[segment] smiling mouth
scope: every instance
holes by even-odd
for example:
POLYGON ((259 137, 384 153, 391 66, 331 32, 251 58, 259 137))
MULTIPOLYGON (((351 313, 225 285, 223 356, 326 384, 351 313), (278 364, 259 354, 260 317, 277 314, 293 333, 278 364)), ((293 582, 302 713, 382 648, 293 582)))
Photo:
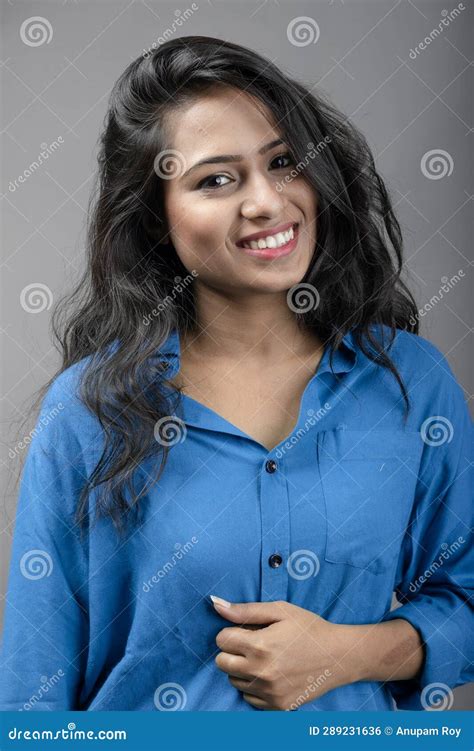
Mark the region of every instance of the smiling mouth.
POLYGON ((256 250, 261 249, 273 249, 283 247, 289 243, 290 241, 294 239, 298 223, 294 223, 287 231, 271 234, 270 232, 267 236, 245 242, 241 241, 237 242, 237 247, 256 250))
POLYGON ((282 233, 277 233, 273 236, 270 235, 263 238, 245 243, 240 242, 236 245, 242 253, 266 260, 271 260, 292 253, 297 247, 299 235, 299 224, 295 223, 290 229, 282 233))

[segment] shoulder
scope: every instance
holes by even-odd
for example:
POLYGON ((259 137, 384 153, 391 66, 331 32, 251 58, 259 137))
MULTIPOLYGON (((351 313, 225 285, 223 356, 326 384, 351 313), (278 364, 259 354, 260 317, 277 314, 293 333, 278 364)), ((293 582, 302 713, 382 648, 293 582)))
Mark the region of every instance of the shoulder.
POLYGON ((446 355, 437 346, 427 339, 419 335, 403 330, 397 329, 391 343, 391 332, 390 327, 384 325, 372 326, 373 334, 382 345, 384 350, 399 370, 401 375, 409 381, 416 381, 422 378, 428 377, 438 385, 442 384, 457 383, 455 375, 446 355))
MULTIPOLYGON (((448 415, 455 420, 469 422, 469 412, 463 388, 446 356, 440 348, 424 337, 404 330, 397 330, 391 343, 391 327, 378 325, 371 327, 374 336, 392 362, 404 384, 411 402, 415 406, 416 419, 421 420, 430 415, 448 415)), ((395 398, 399 399, 400 393, 394 377, 389 370, 374 363, 366 355, 359 351, 359 369, 367 370, 382 381, 395 398)))
POLYGON ((32 443, 42 448, 47 452, 56 449, 65 454, 74 451, 75 457, 79 453, 87 453, 102 443, 103 433, 98 417, 86 406, 81 396, 81 386, 83 373, 90 359, 89 355, 67 368, 57 375, 48 388, 42 400, 33 435, 32 443))
POLYGON ((83 374, 90 357, 86 357, 70 366, 58 374, 50 384, 43 398, 41 406, 41 412, 47 410, 54 410, 56 414, 67 407, 68 410, 75 409, 84 409, 85 407, 80 396, 80 390, 83 374))

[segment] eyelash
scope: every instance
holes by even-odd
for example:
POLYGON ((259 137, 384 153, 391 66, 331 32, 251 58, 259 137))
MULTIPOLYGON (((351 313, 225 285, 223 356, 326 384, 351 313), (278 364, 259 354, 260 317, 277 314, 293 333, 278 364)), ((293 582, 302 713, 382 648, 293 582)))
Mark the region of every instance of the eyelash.
MULTIPOLYGON (((209 186, 205 187, 205 183, 209 181, 218 177, 222 176, 227 178, 229 176, 219 173, 215 174, 203 179, 197 186, 197 189, 201 189, 214 191, 215 190, 224 187, 230 183, 226 183, 225 185, 219 185, 212 187, 209 186)), ((283 157, 287 157, 293 163, 293 158, 290 152, 285 152, 274 157, 272 162, 278 159, 283 157)), ((280 167, 279 169, 283 169, 286 167, 280 167)))

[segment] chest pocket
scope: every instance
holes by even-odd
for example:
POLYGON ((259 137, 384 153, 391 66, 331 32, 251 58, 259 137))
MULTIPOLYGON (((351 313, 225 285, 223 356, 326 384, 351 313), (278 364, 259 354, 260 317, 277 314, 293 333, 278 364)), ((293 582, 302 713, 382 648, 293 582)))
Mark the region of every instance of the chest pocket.
POLYGON ((326 514, 326 539, 325 560, 332 563, 342 563, 380 573, 391 567, 398 555, 411 513, 423 445, 419 432, 380 430, 369 431, 337 429, 319 432, 317 442, 318 463, 326 514))

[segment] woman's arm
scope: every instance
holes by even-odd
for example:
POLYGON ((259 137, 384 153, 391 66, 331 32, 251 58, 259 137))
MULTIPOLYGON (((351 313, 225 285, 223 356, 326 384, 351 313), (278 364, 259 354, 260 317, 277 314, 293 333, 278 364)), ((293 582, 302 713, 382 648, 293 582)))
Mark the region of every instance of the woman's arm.
POLYGON ((347 646, 346 659, 352 658, 354 666, 352 672, 355 681, 374 681, 405 680, 417 677, 422 667, 425 656, 424 647, 419 632, 407 621, 403 619, 397 619, 392 621, 376 624, 341 626, 346 630, 347 638, 347 646))
POLYGON ((401 606, 387 613, 380 622, 380 627, 404 619, 418 632, 423 643, 424 659, 419 672, 410 680, 398 680, 396 675, 389 686, 399 709, 424 709, 430 688, 443 683, 442 689, 449 698, 451 689, 474 680, 474 640, 474 609, 473 586, 474 558, 473 516, 474 500, 474 444, 473 425, 463 393, 445 357, 437 352, 439 369, 444 373, 438 385, 436 403, 431 405, 431 412, 420 427, 425 444, 417 486, 413 513, 406 531, 398 566, 395 590, 401 606))
POLYGON ((29 710, 71 710, 80 708, 80 694, 88 656, 88 573, 87 538, 81 543, 74 521, 74 510, 81 487, 85 479, 80 447, 74 429, 78 414, 71 399, 54 383, 45 397, 23 469, 18 500, 6 598, 0 676, 0 711, 29 710))

